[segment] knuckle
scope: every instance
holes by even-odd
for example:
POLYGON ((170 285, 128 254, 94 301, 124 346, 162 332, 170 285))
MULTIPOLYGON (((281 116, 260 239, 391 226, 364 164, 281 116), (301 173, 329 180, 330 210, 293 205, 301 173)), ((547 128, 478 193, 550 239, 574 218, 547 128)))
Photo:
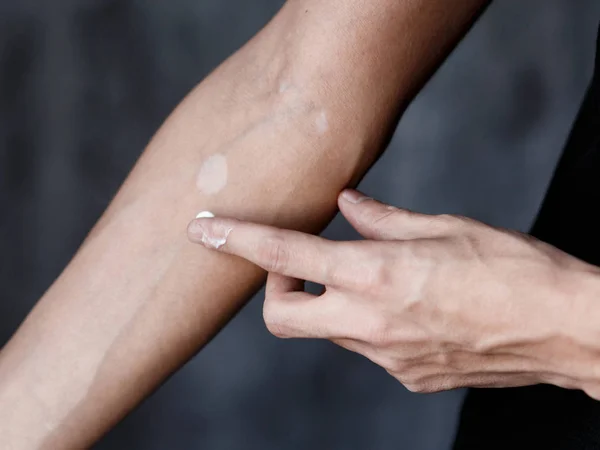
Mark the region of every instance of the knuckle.
POLYGON ((441 215, 432 216, 430 226, 440 234, 445 235, 449 234, 461 226, 462 222, 459 217, 451 214, 439 214, 441 215))
POLYGON ((452 366, 454 362, 451 353, 444 351, 440 351, 433 356, 433 361, 432 361, 436 366, 441 367, 448 367, 452 366))
POLYGON ((449 231, 452 229, 462 229, 474 227, 472 226, 477 223, 477 222, 471 218, 463 215, 449 214, 443 214, 436 216, 437 222, 443 226, 445 226, 447 231, 449 231))
POLYGON ((282 330, 284 329, 274 324, 270 324, 272 325, 267 325, 267 329, 272 336, 282 339, 288 338, 287 334, 282 330))
POLYGON ((436 384, 422 379, 417 379, 419 380, 403 382, 402 384, 411 392, 419 394, 428 394, 438 392, 441 390, 436 384))
POLYGON ((388 255, 385 250, 378 250, 374 249, 375 253, 374 257, 369 256, 369 263, 364 265, 369 268, 356 276, 359 281, 359 288, 370 296, 376 297, 384 292, 392 286, 395 280, 395 259, 396 255, 388 255))
POLYGON ((397 371, 396 362, 395 358, 375 351, 372 356, 366 355, 369 359, 382 368, 388 372, 388 373, 398 379, 398 375, 402 372, 397 371))
POLYGON ((417 393, 422 394, 430 394, 435 393, 441 391, 432 385, 426 384, 422 384, 418 386, 418 390, 417 393))
POLYGON ((265 323, 267 330, 276 337, 283 338, 287 337, 287 334, 279 313, 276 303, 272 297, 267 297, 263 306, 263 319, 265 323))
POLYGON ((584 386, 583 390, 585 394, 586 394, 590 397, 595 400, 600 400, 600 387, 595 384, 593 385, 588 385, 584 386))
POLYGON ((424 385, 417 383, 403 382, 404 387, 409 391, 413 393, 422 394, 426 393, 425 388, 424 390, 424 385))
POLYGON ((444 224, 448 226, 452 226, 461 223, 460 216, 444 213, 446 214, 440 214, 435 216, 436 221, 440 223, 440 224, 444 224))
POLYGON ((396 271, 395 268, 395 262, 394 257, 390 257, 390 255, 383 254, 379 259, 379 263, 377 265, 376 277, 376 281, 379 286, 388 287, 392 285, 394 280, 396 271))
POLYGON ((351 285, 348 287, 355 287, 351 284, 352 278, 348 273, 347 268, 341 266, 336 264, 327 264, 325 267, 322 275, 327 281, 333 285, 340 286, 351 285))
POLYGON ((390 372, 395 374, 399 377, 403 377, 407 376, 408 370, 410 369, 410 365, 404 359, 400 358, 394 358, 390 359, 386 367, 387 367, 390 372))
POLYGON ((453 221, 456 224, 470 224, 474 222, 472 218, 463 215, 457 214, 451 215, 453 214, 447 214, 447 220, 453 221))
POLYGON ((390 319, 383 314, 375 313, 371 319, 369 325, 366 329, 365 341, 378 348, 387 348, 393 344, 393 328, 390 322, 390 319))
POLYGON ((266 327, 269 332, 274 336, 280 338, 284 338, 288 337, 287 332, 286 334, 285 329, 281 324, 281 323, 274 321, 265 321, 266 327))
POLYGON ((417 386, 422 384, 423 378, 422 376, 415 372, 414 368, 413 370, 406 370, 399 374, 399 378, 402 383, 406 385, 410 385, 417 386))
POLYGON ((417 393, 433 393, 442 391, 451 388, 450 379, 443 375, 437 373, 433 373, 430 369, 421 367, 423 368, 414 368, 398 375, 397 378, 409 391, 417 393))
POLYGON ((267 238, 266 238, 260 248, 259 258, 263 263, 266 270, 270 272, 278 272, 283 270, 287 267, 289 259, 289 250, 283 237, 277 235, 273 235, 267 238))
POLYGON ((377 261, 372 264, 370 270, 370 276, 368 281, 369 289, 377 288, 378 290, 384 288, 388 286, 392 283, 392 279, 393 275, 389 262, 382 258, 378 258, 377 261))

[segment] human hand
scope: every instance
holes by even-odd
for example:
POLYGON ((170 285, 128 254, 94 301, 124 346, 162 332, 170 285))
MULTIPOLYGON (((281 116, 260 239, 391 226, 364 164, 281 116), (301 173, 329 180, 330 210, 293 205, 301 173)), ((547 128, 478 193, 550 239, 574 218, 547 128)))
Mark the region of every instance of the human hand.
POLYGON ((598 269, 527 235, 492 227, 468 218, 446 215, 435 216, 416 213, 385 205, 349 189, 339 196, 339 206, 344 216, 367 241, 335 242, 307 234, 222 218, 194 220, 188 229, 190 239, 207 247, 244 258, 269 271, 263 315, 268 328, 275 336, 287 338, 324 338, 365 356, 388 371, 413 392, 432 392, 461 387, 503 387, 545 383, 582 390, 599 399, 597 352, 599 340, 594 330, 595 314, 590 298, 598 292, 598 269), (326 286, 320 297, 305 293, 303 279, 326 286))

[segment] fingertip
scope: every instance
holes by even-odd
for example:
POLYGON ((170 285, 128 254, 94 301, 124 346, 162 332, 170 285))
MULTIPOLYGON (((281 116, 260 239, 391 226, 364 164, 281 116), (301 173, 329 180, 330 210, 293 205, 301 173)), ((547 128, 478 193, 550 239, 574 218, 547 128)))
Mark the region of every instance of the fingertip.
POLYGON ((215 215, 209 211, 202 211, 196 215, 196 217, 188 224, 187 231, 188 239, 195 243, 201 243, 201 239, 204 232, 204 228, 201 221, 198 219, 214 219, 215 215))
POLYGON ((187 227, 187 234, 188 240, 189 240, 194 243, 196 243, 200 242, 200 238, 202 233, 202 230, 198 223, 198 219, 195 219, 190 222, 189 223, 187 227))
POLYGON ((346 189, 340 193, 340 202, 343 202, 355 205, 363 202, 372 199, 372 198, 354 189, 346 189))
POLYGON ((340 210, 342 214, 354 229, 366 239, 382 240, 393 236, 393 231, 392 226, 385 224, 390 221, 383 220, 394 213, 397 209, 365 195, 357 191, 347 190, 340 195, 340 210))
POLYGON ((192 220, 188 226, 187 232, 189 240, 194 243, 200 244, 207 248, 215 250, 220 250, 227 242, 229 235, 233 229, 233 220, 222 220, 205 216, 192 220))

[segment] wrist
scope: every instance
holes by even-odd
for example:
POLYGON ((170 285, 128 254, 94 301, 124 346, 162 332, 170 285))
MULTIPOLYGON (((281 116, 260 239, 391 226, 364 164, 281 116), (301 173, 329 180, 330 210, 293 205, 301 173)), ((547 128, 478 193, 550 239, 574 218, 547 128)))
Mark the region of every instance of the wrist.
POLYGON ((581 389, 594 398, 600 398, 600 269, 594 266, 579 262, 574 270, 570 270, 566 288, 560 292, 561 313, 556 315, 557 319, 555 336, 560 338, 553 339, 552 352, 553 366, 558 367, 559 377, 565 380, 561 383, 554 383, 569 388, 581 389))

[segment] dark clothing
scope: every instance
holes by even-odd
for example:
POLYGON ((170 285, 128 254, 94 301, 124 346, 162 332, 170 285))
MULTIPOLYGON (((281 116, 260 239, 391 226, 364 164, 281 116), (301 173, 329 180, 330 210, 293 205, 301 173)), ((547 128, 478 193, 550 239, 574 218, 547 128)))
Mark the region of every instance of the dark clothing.
MULTIPOLYGON (((503 389, 474 389, 469 392, 464 405, 454 450, 534 449, 565 450, 600 449, 600 401, 593 400, 581 391, 567 390, 545 385, 528 387, 503 389)), ((532 231, 533 235, 577 257, 600 266, 600 134, 600 33, 599 29, 595 71, 593 79, 532 231)))

